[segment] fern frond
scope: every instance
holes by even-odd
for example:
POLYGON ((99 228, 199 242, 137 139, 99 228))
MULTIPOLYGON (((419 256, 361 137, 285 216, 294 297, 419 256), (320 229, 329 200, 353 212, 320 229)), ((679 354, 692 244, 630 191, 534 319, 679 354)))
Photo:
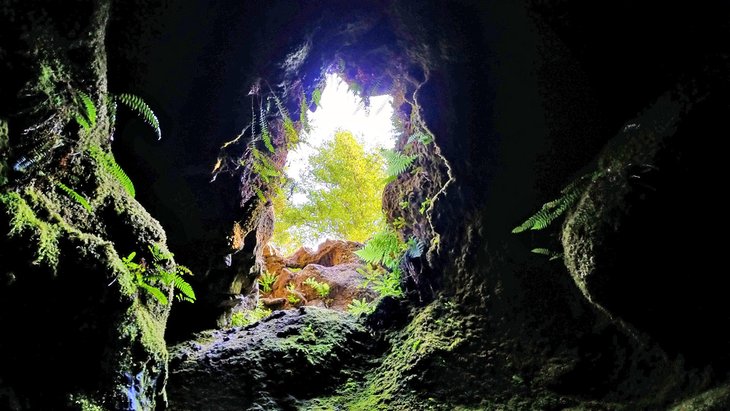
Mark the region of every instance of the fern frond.
POLYGON ((138 281, 138 286, 143 289, 149 293, 158 300, 161 304, 166 305, 170 303, 166 295, 158 288, 148 284, 143 281, 138 281))
POLYGON ((311 127, 309 123, 308 114, 309 106, 308 102, 304 93, 302 93, 300 100, 300 117, 299 122, 303 130, 307 133, 311 132, 311 127))
POLYGON ((146 122, 152 127, 158 136, 158 140, 161 139, 161 131, 158 119, 157 117, 147 103, 141 98, 135 95, 125 93, 117 96, 119 101, 137 113, 146 122))
POLYGON ((86 199, 86 198, 74 190, 64 184, 60 182, 55 182, 55 185, 63 191, 69 197, 74 200, 86 209, 89 213, 93 213, 93 209, 89 202, 86 199))
POLYGON ((273 99, 282 117, 283 121, 284 135, 285 133, 288 148, 291 148, 295 146, 299 143, 299 136, 297 132, 293 122, 290 117, 288 111, 276 94, 272 92, 273 99))
POLYGON ((276 152, 271 141, 271 135, 267 125, 266 117, 264 112, 263 105, 261 105, 260 110, 260 118, 261 136, 267 149, 272 153, 276 152))
POLYGON ((130 196, 134 197, 136 193, 134 186, 131 180, 128 176, 115 160, 113 154, 104 152, 99 147, 93 146, 89 150, 91 157, 105 170, 116 179, 119 183, 130 196))
POLYGON ((95 127, 96 123, 97 113, 96 107, 91 99, 86 93, 80 91, 76 91, 78 97, 77 104, 83 109, 83 113, 79 112, 74 114, 75 119, 79 125, 83 127, 87 131, 95 127))
POLYGON ((396 177, 408 168, 418 156, 416 155, 407 155, 391 150, 381 150, 381 153, 387 164, 386 173, 387 177, 396 177))
POLYGON ((407 248, 406 249, 406 255, 410 258, 417 258, 422 256, 424 249, 424 242, 418 241, 415 237, 411 237, 406 244, 407 248))
POLYGON ((318 87, 313 91, 312 96, 312 100, 314 104, 318 107, 322 107, 320 103, 322 94, 322 89, 318 87))
POLYGON ((391 230, 385 230, 375 234, 365 245, 362 249, 354 253, 368 263, 375 264, 382 264, 387 267, 393 269, 397 268, 402 250, 401 243, 396 233, 391 230))
POLYGON ((529 230, 541 230, 547 227, 575 204, 588 184, 600 176, 602 172, 595 172, 580 177, 561 190, 561 196, 556 199, 546 203, 542 207, 538 212, 531 216, 520 225, 512 230, 512 233, 520 233, 529 230))
POLYGON ((426 145, 430 144, 433 140, 433 139, 430 135, 423 132, 416 132, 409 137, 407 141, 407 145, 408 144, 418 141, 422 144, 426 145))

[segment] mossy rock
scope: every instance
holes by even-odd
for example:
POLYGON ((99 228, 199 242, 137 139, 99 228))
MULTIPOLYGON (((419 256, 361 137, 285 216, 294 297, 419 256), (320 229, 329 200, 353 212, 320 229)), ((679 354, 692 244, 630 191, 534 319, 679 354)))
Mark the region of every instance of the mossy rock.
POLYGON ((167 387, 171 407, 178 410, 291 409, 300 400, 331 391, 334 385, 345 381, 360 359, 370 348, 370 336, 364 327, 351 315, 332 310, 308 307, 295 310, 279 311, 257 323, 241 328, 200 333, 194 340, 171 347, 170 378, 167 387))

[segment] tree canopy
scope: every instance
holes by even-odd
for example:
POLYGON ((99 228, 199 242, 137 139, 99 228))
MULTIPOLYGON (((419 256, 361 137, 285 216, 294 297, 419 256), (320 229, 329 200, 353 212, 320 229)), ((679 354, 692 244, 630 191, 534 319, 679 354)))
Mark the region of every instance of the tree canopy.
POLYGON ((374 233, 386 227, 382 210, 382 196, 386 178, 383 159, 380 154, 368 152, 358 142, 351 132, 341 130, 336 132, 332 140, 324 143, 319 153, 311 156, 304 174, 294 187, 283 191, 274 201, 276 221, 272 242, 285 252, 290 252, 300 245, 330 238, 364 242, 374 233), (292 201, 292 193, 303 193, 307 200, 298 204, 292 201), (283 197, 287 190, 290 194, 288 198, 283 197))

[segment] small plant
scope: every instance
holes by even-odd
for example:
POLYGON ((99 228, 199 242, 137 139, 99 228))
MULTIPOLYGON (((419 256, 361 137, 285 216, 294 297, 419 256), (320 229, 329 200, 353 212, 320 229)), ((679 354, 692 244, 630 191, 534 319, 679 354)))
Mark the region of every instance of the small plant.
POLYGON ((393 179, 405 171, 419 155, 407 155, 391 150, 381 150, 381 154, 386 161, 386 173, 389 178, 393 179))
POLYGON ((359 316, 363 314, 371 314, 374 310, 374 305, 368 302, 364 299, 353 299, 347 308, 347 312, 355 316, 359 316))
POLYGON ((136 192, 133 184, 131 180, 128 176, 115 160, 113 154, 105 152, 100 148, 93 145, 89 150, 90 156, 108 173, 114 178, 131 197, 135 197, 136 192))
POLYGON ((382 264, 388 268, 395 269, 399 265, 401 254, 403 250, 403 244, 396 232, 391 229, 386 229, 373 235, 361 250, 356 251, 355 254, 367 262, 373 264, 382 264))
POLYGON ((420 206, 419 211, 420 214, 424 214, 428 208, 429 208, 432 202, 432 200, 431 199, 427 199, 423 201, 420 206))
POLYGON ((115 96, 117 100, 134 111, 147 123, 153 128, 158 137, 158 140, 161 139, 161 131, 158 119, 156 115, 143 99, 135 95, 125 93, 115 96))
POLYGON ((296 304, 300 302, 301 300, 298 295, 300 293, 296 290, 296 286, 292 283, 291 283, 287 285, 286 289, 288 293, 287 296, 287 301, 292 304, 296 304))
POLYGON ((192 275, 192 273, 188 268, 181 265, 171 265, 169 261, 173 258, 173 254, 162 250, 160 245, 156 244, 148 248, 152 256, 152 263, 150 267, 144 259, 140 259, 140 263, 134 262, 137 252, 133 252, 121 260, 125 266, 134 277, 136 284, 147 292, 164 305, 170 304, 168 298, 160 289, 157 285, 161 285, 172 288, 178 292, 174 294, 179 301, 194 302, 196 298, 193 290, 189 283, 182 278, 182 275, 192 275))
POLYGON ((399 230, 405 227, 406 225, 406 221, 402 216, 393 220, 392 225, 396 230, 399 230))
POLYGON ((86 93, 77 90, 77 105, 82 109, 73 114, 76 121, 84 130, 88 131, 92 129, 96 126, 96 121, 97 113, 96 108, 92 100, 86 93))
POLYGON ((90 213, 94 212, 92 207, 86 198, 74 190, 64 184, 60 182, 55 182, 55 185, 64 192, 67 196, 75 201, 86 209, 90 213))
POLYGON ((564 255, 561 253, 555 252, 550 250, 546 248, 535 248, 530 251, 533 253, 548 256, 550 261, 556 260, 562 257, 564 255))
POLYGON ((278 277, 276 274, 272 274, 267 271, 262 274, 259 279, 259 285, 261 286, 261 290, 265 293, 269 293, 272 291, 272 287, 278 277))
POLYGON ((603 173, 599 172, 594 172, 580 177, 571 183, 561 191, 561 196, 552 201, 545 203, 539 211, 530 217, 520 225, 512 230, 512 233, 520 233, 529 230, 541 230, 547 227, 554 221, 565 213, 569 209, 573 206, 588 185, 599 177, 603 173))
POLYGON ((411 258, 416 258, 420 257, 423 253, 424 249, 424 243, 418 240, 414 237, 410 237, 406 245, 405 255, 411 258))
POLYGON ((231 327, 240 327, 249 325, 259 321, 264 318, 268 317, 272 311, 264 307, 262 302, 259 300, 256 307, 252 309, 248 310, 238 311, 231 315, 231 327))
POLYGON ((410 204, 409 201, 401 201, 399 204, 400 208, 402 209, 406 209, 409 205, 410 204))
POLYGON ((400 269, 395 269, 391 272, 381 268, 366 267, 366 268, 356 270, 365 277, 365 281, 361 285, 361 287, 366 287, 370 284, 372 284, 372 289, 377 293, 379 297, 384 297, 388 296, 399 297, 403 297, 403 291, 400 284, 401 273, 400 269))
POLYGON ((317 292, 317 293, 321 298, 325 298, 329 295, 330 291, 330 285, 325 282, 321 282, 317 281, 314 277, 309 277, 303 283, 307 285, 317 292))

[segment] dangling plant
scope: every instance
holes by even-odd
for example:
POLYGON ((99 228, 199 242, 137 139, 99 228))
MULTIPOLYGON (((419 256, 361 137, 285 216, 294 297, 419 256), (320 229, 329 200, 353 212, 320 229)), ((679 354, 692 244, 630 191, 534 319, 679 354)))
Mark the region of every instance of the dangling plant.
POLYGON ((117 100, 134 111, 147 123, 152 127, 158 136, 158 140, 161 139, 161 131, 158 118, 146 102, 138 96, 126 93, 124 93, 117 96, 117 100))
POLYGON ((554 200, 544 204, 540 210, 520 225, 512 230, 512 233, 520 233, 529 230, 541 230, 547 227, 574 205, 589 183, 594 181, 602 174, 597 171, 578 178, 561 191, 561 196, 554 200))

